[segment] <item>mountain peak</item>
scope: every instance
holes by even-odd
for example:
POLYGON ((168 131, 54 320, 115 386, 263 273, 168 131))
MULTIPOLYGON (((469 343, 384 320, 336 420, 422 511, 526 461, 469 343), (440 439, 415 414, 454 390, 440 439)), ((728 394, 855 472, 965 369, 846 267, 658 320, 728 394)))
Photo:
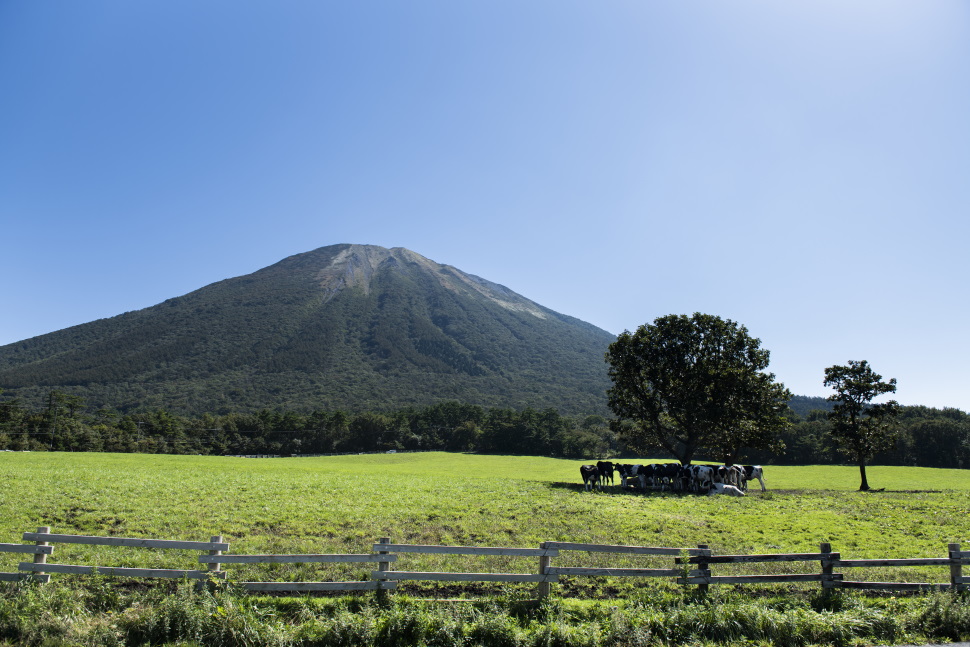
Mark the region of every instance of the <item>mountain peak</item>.
POLYGON ((400 269, 403 264, 411 263, 433 272, 439 265, 420 255, 405 248, 399 247, 390 249, 372 245, 349 244, 321 248, 312 253, 324 252, 331 256, 329 262, 316 273, 316 279, 324 290, 335 294, 342 289, 356 287, 369 294, 373 275, 383 268, 393 268, 400 269))
POLYGON ((461 271, 454 267, 438 263, 404 247, 387 248, 373 245, 347 244, 321 248, 310 254, 324 253, 330 260, 314 277, 330 299, 345 288, 360 288, 365 294, 369 294, 374 276, 382 270, 394 271, 413 275, 423 273, 433 277, 442 288, 458 293, 475 293, 510 311, 523 312, 544 320, 548 315, 544 308, 501 285, 461 271))
POLYGON ((266 408, 378 410, 450 400, 508 408, 553 407, 567 413, 604 413, 608 382, 603 355, 614 336, 591 325, 550 310, 501 285, 429 259, 408 249, 341 243, 298 254, 249 275, 227 279, 145 309, 77 326, 0 348, 0 386, 14 396, 38 401, 53 388, 82 396, 90 405, 124 409, 160 407, 177 412, 212 412, 266 408))

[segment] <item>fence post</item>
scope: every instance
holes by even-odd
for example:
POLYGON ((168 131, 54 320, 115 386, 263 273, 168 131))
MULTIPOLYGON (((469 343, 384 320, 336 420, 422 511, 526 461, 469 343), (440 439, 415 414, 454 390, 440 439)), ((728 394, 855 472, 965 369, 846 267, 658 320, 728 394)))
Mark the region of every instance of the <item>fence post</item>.
MULTIPOLYGON (((386 601, 387 589, 384 588, 384 582, 387 580, 379 579, 377 583, 377 596, 379 601, 386 601)), ((390 571, 390 561, 380 561, 378 564, 378 571, 383 572, 390 571)), ((388 537, 381 537, 377 542, 381 544, 390 544, 392 540, 388 537)), ((386 555, 390 552, 381 550, 377 553, 381 555, 386 555)))
MULTIPOLYGON (((538 571, 540 575, 548 575, 548 571, 551 564, 551 557, 547 555, 541 555, 539 559, 538 571)), ((540 599, 546 598, 550 595, 551 589, 551 583, 547 581, 543 581, 538 583, 537 594, 540 599)), ((546 550, 547 548, 547 542, 543 542, 539 544, 541 549, 546 550)))
MULTIPOLYGON (((47 560, 47 554, 35 554, 33 558, 33 564, 46 564, 47 560)), ((41 571, 36 571, 33 577, 43 582, 49 581, 49 576, 45 577, 45 573, 41 571)), ((50 534, 50 527, 38 527, 37 532, 39 534, 50 534)), ((50 544, 44 540, 35 542, 37 546, 49 546, 50 544)))
MULTIPOLYGON (((699 577, 709 578, 712 574, 710 569, 710 565, 704 558, 709 556, 713 553, 709 548, 709 544, 698 544, 698 548, 704 551, 699 555, 698 568, 701 572, 699 577)), ((698 593, 705 597, 708 594, 709 590, 709 582, 705 582, 698 585, 698 593)))
MULTIPOLYGON (((222 563, 211 563, 207 565, 210 574, 209 581, 209 586, 213 588, 214 584, 213 577, 217 577, 216 573, 219 573, 222 569, 222 563)), ((211 536, 210 541, 216 543, 223 543, 223 536, 219 536, 211 536)), ((210 550, 208 555, 217 556, 222 554, 222 550, 210 550)))
POLYGON ((821 566, 821 573, 823 577, 821 583, 823 590, 829 592, 835 588, 835 584, 830 577, 833 575, 833 568, 831 556, 832 551, 830 542, 822 542, 820 545, 820 553, 825 553, 829 555, 822 558, 820 562, 821 566))
POLYGON ((950 543, 948 546, 951 563, 950 566, 950 577, 952 590, 956 592, 961 590, 965 587, 962 583, 962 560, 957 554, 955 557, 954 553, 958 553, 961 549, 961 543, 950 543))

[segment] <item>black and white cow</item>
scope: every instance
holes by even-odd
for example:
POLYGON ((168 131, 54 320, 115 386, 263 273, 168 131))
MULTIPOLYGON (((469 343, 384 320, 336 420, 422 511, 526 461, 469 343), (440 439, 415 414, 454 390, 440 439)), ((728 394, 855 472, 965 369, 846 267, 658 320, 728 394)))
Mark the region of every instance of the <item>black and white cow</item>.
POLYGON ((617 464, 616 469, 618 470, 621 480, 621 485, 625 490, 628 486, 628 481, 635 479, 640 483, 642 488, 645 488, 645 475, 644 470, 645 466, 641 465, 623 464, 617 464))
POLYGON ((656 465, 632 465, 628 466, 627 475, 627 479, 636 479, 641 489, 645 490, 654 484, 656 465))
POLYGON ((665 490, 668 486, 671 490, 680 489, 681 481, 681 465, 676 463, 659 464, 654 466, 654 484, 659 483, 661 490, 665 490))
POLYGON ((733 485, 722 483, 714 483, 708 493, 709 496, 721 494, 738 497, 744 497, 745 493, 740 489, 733 485))
POLYGON ((657 482, 657 466, 652 464, 647 465, 641 465, 637 466, 638 470, 636 475, 639 481, 641 490, 646 491, 648 487, 652 487, 657 482))
POLYGON ((711 488, 715 480, 715 470, 714 466, 706 465, 693 465, 688 467, 690 468, 690 489, 696 493, 707 493, 711 488))
POLYGON ((614 464, 609 461, 599 461, 596 465, 599 472, 601 481, 605 484, 608 480, 610 485, 612 485, 614 481, 614 464))
POLYGON ((620 476, 621 482, 621 487, 626 488, 627 484, 626 482, 628 478, 633 467, 633 465, 627 464, 622 464, 616 463, 615 468, 620 476))
POLYGON ((732 486, 739 488, 741 487, 743 471, 739 466, 729 465, 722 465, 716 467, 714 482, 732 486))
POLYGON ((765 479, 764 478, 762 466, 755 466, 747 465, 745 466, 736 466, 742 471, 742 475, 739 487, 746 492, 747 488, 747 481, 756 479, 760 482, 762 492, 766 491, 765 479))
POLYGON ((601 490, 602 488, 599 471, 595 465, 582 465, 580 468, 585 490, 591 491, 594 485, 601 490))

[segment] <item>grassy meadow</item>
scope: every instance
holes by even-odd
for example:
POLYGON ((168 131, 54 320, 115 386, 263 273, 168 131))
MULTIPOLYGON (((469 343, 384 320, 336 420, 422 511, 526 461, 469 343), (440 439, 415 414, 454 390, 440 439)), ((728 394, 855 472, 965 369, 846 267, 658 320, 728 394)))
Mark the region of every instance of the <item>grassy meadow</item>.
MULTIPOLYGON (((830 541, 844 558, 944 556, 947 543, 970 539, 970 480, 963 471, 873 466, 869 482, 884 492, 859 493, 857 468, 767 466, 768 493, 753 490, 743 499, 619 491, 618 487, 586 493, 579 482, 579 462, 541 458, 433 453, 273 459, 123 454, 5 453, 0 456, 0 543, 20 543, 22 533, 46 524, 55 533, 195 540, 222 534, 234 553, 367 553, 380 536, 404 543, 531 547, 547 540, 680 547, 708 543, 717 553, 816 552, 820 541, 830 541)), ((538 605, 529 601, 535 589, 522 585, 458 585, 406 582, 387 601, 370 594, 334 596, 247 596, 231 588, 197 592, 189 583, 162 581, 147 585, 110 578, 54 575, 50 585, 0 584, 0 646, 25 645, 335 646, 380 645, 623 647, 699 646, 764 647, 856 646, 970 639, 970 606, 963 596, 840 593, 824 597, 816 585, 714 586, 707 597, 667 581, 572 577, 553 587, 553 598, 538 605), (463 596, 465 603, 433 601, 463 596)), ((198 552, 57 545, 50 563, 197 569, 198 552)), ((369 566, 229 566, 230 580, 366 580, 369 566)), ((535 572, 534 559, 401 555, 398 570, 535 572)), ((652 567, 650 559, 571 552, 553 559, 556 566, 652 567)), ((874 574, 852 573, 852 579, 946 582, 947 567, 881 569, 874 574)), ((744 573, 800 568, 814 573, 818 564, 748 565, 744 573)), ((0 554, 0 571, 15 571, 19 556, 0 554)))
MULTIPOLYGON (((620 491, 619 485, 592 492, 582 491, 578 462, 536 457, 418 453, 267 459, 129 454, 0 452, 0 477, 7 486, 0 493, 0 542, 19 542, 22 533, 47 524, 55 533, 202 540, 221 534, 231 545, 230 553, 366 553, 380 536, 401 543, 489 546, 536 547, 542 540, 677 547, 707 544, 717 553, 817 552, 819 543, 827 540, 845 559, 944 556, 948 543, 970 540, 970 477, 965 471, 870 466, 869 483, 885 492, 858 493, 858 468, 834 466, 768 466, 765 470, 769 492, 761 493, 756 481, 745 499, 620 491)), ((151 551, 58 545, 50 562, 191 568, 198 553, 156 555, 151 551)), ((473 558, 407 555, 398 563, 401 570, 487 570, 528 572, 536 567, 513 559, 491 558, 478 565, 473 558)), ((304 567, 232 566, 231 576, 238 579, 269 577, 322 579, 304 567)), ((556 559, 556 565, 629 565, 628 558, 570 553, 556 559)), ((911 581, 946 581, 946 568, 897 570, 891 577, 911 581)), ((366 565, 346 566, 333 577, 365 578, 366 565)), ((15 569, 17 557, 0 555, 0 570, 15 569)))

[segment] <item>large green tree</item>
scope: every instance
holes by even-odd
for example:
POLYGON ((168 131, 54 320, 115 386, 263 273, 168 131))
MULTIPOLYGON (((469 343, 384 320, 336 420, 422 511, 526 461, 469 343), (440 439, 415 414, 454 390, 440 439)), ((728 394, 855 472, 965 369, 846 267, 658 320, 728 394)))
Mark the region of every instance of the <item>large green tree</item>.
POLYGON ((765 372, 769 362, 769 352, 739 324, 713 315, 696 313, 692 316, 672 315, 658 318, 650 325, 642 325, 633 333, 625 330, 610 347, 606 356, 613 385, 608 391, 608 403, 617 418, 611 424, 629 448, 644 454, 662 448, 686 466, 701 449, 731 465, 744 447, 780 451, 779 433, 789 425, 787 404, 792 394, 770 373, 765 372))
POLYGON ((896 391, 896 378, 884 382, 881 375, 875 373, 866 361, 850 361, 845 365, 836 365, 825 369, 824 385, 833 387, 836 393, 827 399, 835 403, 829 417, 831 422, 830 433, 837 442, 841 451, 848 455, 860 468, 861 482, 860 491, 870 490, 866 473, 866 464, 878 452, 892 447, 895 437, 895 419, 899 410, 899 404, 893 400, 878 404, 871 404, 872 400, 878 396, 896 391))

